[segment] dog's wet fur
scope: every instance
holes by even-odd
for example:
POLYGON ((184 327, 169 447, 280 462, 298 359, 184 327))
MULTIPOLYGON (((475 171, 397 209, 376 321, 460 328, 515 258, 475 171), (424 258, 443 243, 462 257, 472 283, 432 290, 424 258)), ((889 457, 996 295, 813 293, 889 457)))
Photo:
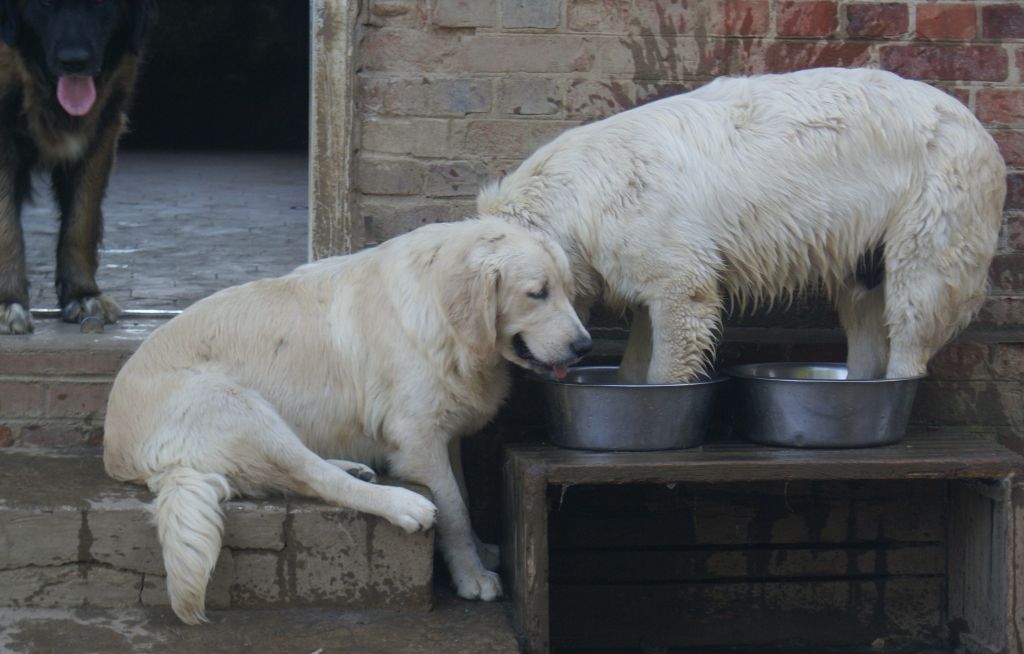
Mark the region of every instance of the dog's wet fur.
POLYGON ((23 203, 30 198, 32 171, 49 171, 60 215, 55 285, 63 318, 73 323, 94 316, 113 323, 120 312, 117 304, 102 294, 95 280, 102 229, 101 205, 114 159, 117 141, 126 123, 126 114, 145 37, 155 16, 155 0, 0 0, 0 333, 26 333, 32 331, 21 210, 23 203))

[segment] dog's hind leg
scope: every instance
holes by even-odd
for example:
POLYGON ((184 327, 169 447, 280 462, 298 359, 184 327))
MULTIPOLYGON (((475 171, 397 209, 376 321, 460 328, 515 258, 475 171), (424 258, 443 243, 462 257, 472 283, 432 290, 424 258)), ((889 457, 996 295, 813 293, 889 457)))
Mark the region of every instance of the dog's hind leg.
POLYGON ((869 290, 856 282, 837 290, 835 304, 840 321, 846 333, 848 378, 853 379, 868 379, 879 378, 885 375, 888 356, 888 335, 885 323, 885 298, 884 283, 869 290))
POLYGON ((327 459, 326 461, 360 480, 372 483, 377 482, 377 474, 373 469, 366 465, 361 463, 337 459, 327 459))
POLYGON ((652 329, 649 311, 646 306, 637 304, 632 307, 632 318, 626 348, 618 372, 618 379, 625 383, 641 384, 646 382, 652 354, 652 329))
POLYGON ((88 317, 98 317, 108 324, 116 321, 120 310, 115 302, 101 293, 95 278, 98 265, 98 248, 102 238, 103 224, 101 207, 113 162, 117 136, 120 130, 120 120, 115 120, 103 128, 103 132, 97 137, 98 144, 81 160, 55 167, 52 176, 52 182, 60 212, 60 229, 57 252, 57 271, 55 283, 63 320, 70 322, 79 322, 88 317))
POLYGON ((400 478, 424 484, 431 490, 438 508, 438 546, 444 557, 458 595, 463 598, 490 601, 499 598, 502 592, 500 580, 497 574, 486 569, 481 560, 470 522, 468 510, 452 467, 446 443, 434 433, 426 434, 422 425, 408 425, 409 437, 389 459, 392 472, 400 478))

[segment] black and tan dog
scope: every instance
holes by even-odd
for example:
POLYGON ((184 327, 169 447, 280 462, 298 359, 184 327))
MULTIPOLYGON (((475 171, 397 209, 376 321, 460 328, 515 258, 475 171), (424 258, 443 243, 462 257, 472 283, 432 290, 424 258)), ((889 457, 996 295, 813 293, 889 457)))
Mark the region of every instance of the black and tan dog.
POLYGON ((20 207, 31 192, 31 175, 34 170, 49 171, 60 214, 60 230, 57 250, 56 289, 64 320, 74 323, 92 315, 112 323, 120 313, 117 304, 102 294, 95 281, 102 226, 101 206, 136 75, 140 50, 155 12, 154 0, 0 0, 0 225, 0 333, 24 333, 32 331, 20 207))

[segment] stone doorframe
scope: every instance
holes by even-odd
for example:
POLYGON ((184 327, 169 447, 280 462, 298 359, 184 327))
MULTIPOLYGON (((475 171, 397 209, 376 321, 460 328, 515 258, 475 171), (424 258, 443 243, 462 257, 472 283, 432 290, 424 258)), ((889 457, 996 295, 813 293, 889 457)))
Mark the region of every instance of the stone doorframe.
POLYGON ((354 219, 351 194, 355 105, 355 52, 357 44, 356 31, 361 0, 310 0, 311 52, 310 62, 309 231, 309 260, 351 252, 359 248, 363 241, 362 228, 354 219))

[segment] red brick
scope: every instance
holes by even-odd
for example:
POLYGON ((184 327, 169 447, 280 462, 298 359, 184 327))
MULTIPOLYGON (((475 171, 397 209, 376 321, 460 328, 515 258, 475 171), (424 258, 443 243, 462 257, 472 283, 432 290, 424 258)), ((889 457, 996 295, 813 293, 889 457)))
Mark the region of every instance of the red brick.
POLYGON ((1024 343, 1001 343, 992 345, 991 369, 994 377, 1001 379, 1018 380, 1024 379, 1024 343))
POLYGON ((712 33, 730 36, 755 36, 767 34, 769 27, 769 6, 767 0, 725 0, 721 9, 721 23, 718 29, 711 27, 712 33))
POLYGON ((111 383, 75 382, 57 382, 49 385, 48 394, 47 416, 52 417, 90 417, 101 416, 105 411, 111 383))
POLYGON ((987 379, 991 377, 988 364, 989 356, 989 349, 987 345, 978 343, 950 343, 937 353, 929 363, 929 376, 939 380, 960 380, 987 379))
POLYGON ((586 119, 603 117, 617 113, 632 107, 634 103, 634 93, 631 82, 584 80, 576 80, 569 86, 566 99, 566 111, 569 118, 577 118, 586 119))
POLYGON ((81 374, 110 376, 112 378, 132 353, 124 351, 103 350, 99 351, 55 352, 0 352, 0 372, 6 374, 29 375, 76 375, 81 374))
POLYGON ((920 384, 911 419, 912 424, 975 426, 989 426, 1019 424, 1024 404, 1021 387, 1018 383, 983 381, 962 381, 958 382, 925 380, 920 384))
POLYGON ((779 73, 818 67, 851 67, 867 65, 870 57, 870 45, 865 43, 841 43, 835 42, 817 43, 780 41, 769 44, 763 53, 763 59, 759 62, 757 56, 749 57, 740 70, 748 74, 764 72, 779 73))
POLYGON ((1015 327, 1024 326, 1024 298, 1011 296, 994 296, 986 300, 976 320, 978 324, 989 327, 1015 327))
POLYGON ((1012 130, 996 130, 991 133, 999 147, 1002 155, 1006 163, 1009 167, 1019 167, 1024 166, 1024 131, 1012 130))
POLYGON ((779 4, 776 24, 778 36, 822 37, 834 34, 838 27, 837 6, 835 2, 824 0, 797 1, 789 0, 779 4))
POLYGON ((976 94, 975 113, 983 123, 1014 127, 1019 126, 1024 126, 1024 91, 1017 89, 979 89, 976 94))
POLYGON ((908 6, 903 3, 855 3, 846 6, 847 24, 847 33, 850 38, 894 37, 907 34, 909 27, 909 13, 908 6))
POLYGON ((1006 51, 1002 47, 983 45, 884 45, 880 51, 880 59, 882 68, 912 79, 996 81, 1005 81, 1008 73, 1008 59, 1006 51))
POLYGON ((41 384, 37 382, 12 382, 0 382, 0 414, 5 418, 32 417, 42 415, 43 411, 43 389, 41 384))
POLYGON ((1024 290, 1024 254, 1018 253, 995 255, 989 271, 989 278, 993 288, 999 291, 1011 291, 1024 290))
POLYGON ((1024 210, 1024 174, 1018 173, 1007 174, 1007 193, 1004 208, 1007 210, 1015 210, 1019 211, 1024 210))
POLYGON ((10 447, 13 443, 13 433, 12 429, 8 426, 4 425, 0 425, 0 447, 10 447))
POLYGON ((970 40, 976 37, 977 31, 977 14, 975 5, 971 3, 921 3, 916 5, 916 28, 915 35, 920 38, 938 40, 970 40))
POLYGON ((88 445, 95 440, 94 435, 98 428, 82 426, 57 425, 29 425, 22 428, 16 443, 21 446, 38 447, 77 447, 88 445))
POLYGON ((1007 228, 1006 229, 1008 244, 1010 248, 1020 251, 1024 251, 1024 214, 1016 213, 1012 213, 1007 216, 1006 221, 1007 228))
POLYGON ((982 27, 982 35, 986 38, 1003 39, 1024 38, 1024 7, 1018 3, 1007 4, 989 5, 981 7, 982 27))

